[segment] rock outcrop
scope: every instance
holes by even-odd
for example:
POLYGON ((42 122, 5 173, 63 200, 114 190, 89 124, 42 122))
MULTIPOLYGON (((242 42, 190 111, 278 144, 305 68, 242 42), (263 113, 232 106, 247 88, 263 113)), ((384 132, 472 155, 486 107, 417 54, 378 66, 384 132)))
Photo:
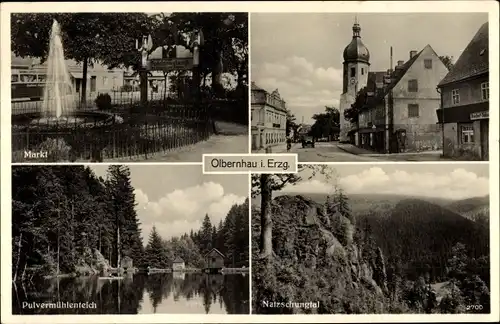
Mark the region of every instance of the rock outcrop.
MULTIPOLYGON (((385 286, 380 286, 386 277, 382 251, 374 256, 363 256, 363 249, 353 240, 354 226, 347 218, 337 213, 333 215, 326 215, 326 209, 319 204, 303 196, 281 196, 274 199, 272 207, 273 231, 274 268, 257 266, 255 271, 270 272, 273 268, 275 273, 257 274, 267 282, 259 293, 261 299, 301 302, 320 301, 319 309, 293 309, 293 313, 345 313, 382 312, 385 286), (376 258, 382 258, 382 262, 376 258), (364 299, 370 299, 369 303, 364 299)), ((272 313, 278 310, 258 309, 262 313, 272 313)))

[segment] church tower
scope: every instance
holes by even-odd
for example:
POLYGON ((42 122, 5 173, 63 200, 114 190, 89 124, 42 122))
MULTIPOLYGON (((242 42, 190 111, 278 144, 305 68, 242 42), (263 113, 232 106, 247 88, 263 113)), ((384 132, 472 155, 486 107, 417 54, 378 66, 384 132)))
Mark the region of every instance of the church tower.
POLYGON ((344 111, 349 108, 355 100, 357 92, 361 89, 366 86, 368 77, 370 62, 369 64, 370 55, 368 50, 361 40, 360 31, 361 33, 361 28, 356 18, 352 28, 353 34, 351 41, 344 50, 343 55, 344 60, 343 65, 343 89, 340 100, 340 105, 339 109, 340 113, 340 132, 339 141, 348 141, 347 134, 352 127, 351 123, 344 118, 344 111))

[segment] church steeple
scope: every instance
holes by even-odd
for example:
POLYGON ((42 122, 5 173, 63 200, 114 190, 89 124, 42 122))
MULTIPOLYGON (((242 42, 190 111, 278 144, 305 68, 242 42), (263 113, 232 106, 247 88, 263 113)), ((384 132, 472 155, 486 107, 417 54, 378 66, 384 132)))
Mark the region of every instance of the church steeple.
POLYGON ((360 37, 361 28, 356 15, 352 29, 353 33, 353 37, 349 45, 345 49, 343 54, 344 62, 362 62, 369 63, 370 54, 368 50, 361 40, 361 35, 360 37))
POLYGON ((361 28, 358 22, 357 15, 355 17, 355 21, 352 28, 353 32, 353 38, 360 37, 360 34, 361 28))

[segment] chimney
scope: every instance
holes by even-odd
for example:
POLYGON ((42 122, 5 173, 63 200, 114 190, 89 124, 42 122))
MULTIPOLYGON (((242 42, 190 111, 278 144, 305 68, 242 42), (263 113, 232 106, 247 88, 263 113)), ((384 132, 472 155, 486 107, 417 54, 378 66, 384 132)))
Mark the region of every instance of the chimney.
POLYGON ((398 62, 397 60, 397 66, 400 67, 404 64, 404 61, 403 60, 399 60, 398 62))
POLYGON ((390 69, 389 68, 384 76, 384 82, 385 84, 389 84, 391 82, 391 78, 392 70, 390 69))
POLYGON ((410 50, 410 59, 412 59, 417 53, 417 51, 416 50, 412 50, 411 52, 410 50))

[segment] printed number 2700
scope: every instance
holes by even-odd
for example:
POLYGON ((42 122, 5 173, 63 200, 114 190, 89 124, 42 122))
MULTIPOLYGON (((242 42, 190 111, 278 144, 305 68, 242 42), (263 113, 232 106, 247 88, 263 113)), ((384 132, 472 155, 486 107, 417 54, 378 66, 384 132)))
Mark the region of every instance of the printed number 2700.
POLYGON ((475 311, 482 310, 483 308, 483 306, 479 304, 475 305, 467 305, 466 308, 467 311, 475 311))

